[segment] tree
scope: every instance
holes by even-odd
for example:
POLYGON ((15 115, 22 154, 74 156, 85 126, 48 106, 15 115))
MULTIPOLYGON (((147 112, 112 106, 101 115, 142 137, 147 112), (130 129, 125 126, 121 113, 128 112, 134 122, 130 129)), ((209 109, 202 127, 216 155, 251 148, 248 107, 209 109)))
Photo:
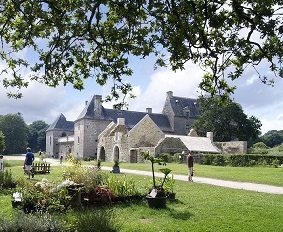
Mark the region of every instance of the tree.
POLYGON ((17 154, 21 153, 26 150, 27 142, 27 132, 28 132, 26 123, 24 121, 20 113, 18 114, 8 114, 0 117, 0 129, 3 133, 5 136, 5 144, 6 148, 4 152, 4 154, 17 154))
POLYGON ((258 142, 254 144, 253 144, 250 150, 251 150, 251 153, 256 154, 268 154, 268 151, 269 147, 265 144, 262 142, 258 142))
POLYGON ((262 136, 260 137, 261 141, 266 144, 266 145, 270 147, 274 147, 279 145, 283 143, 283 130, 278 131, 276 130, 273 130, 269 131, 262 136))
POLYGON ((0 156, 3 152, 5 147, 5 140, 4 142, 5 137, 2 131, 0 129, 0 156))
MULTIPOLYGON (((240 77, 248 66, 252 67, 263 83, 272 85, 274 80, 260 74, 256 67, 260 64, 266 63, 275 76, 283 77, 282 62, 282 34, 283 30, 282 19, 282 0, 255 0, 251 1, 241 0, 212 0, 208 1, 200 0, 189 1, 177 0, 173 1, 157 0, 111 0, 107 1, 73 0, 31 0, 25 1, 1 0, 0 31, 2 46, 1 59, 6 63, 5 76, 3 83, 5 87, 27 87, 30 81, 38 81, 54 87, 63 84, 71 83, 76 89, 83 90, 83 81, 87 78, 94 78, 98 84, 103 85, 109 80, 113 80, 113 86, 111 94, 105 99, 118 98, 120 94, 131 93, 131 84, 123 82, 123 76, 133 74, 130 63, 131 57, 145 58, 151 55, 156 57, 156 66, 163 66, 170 65, 173 70, 184 69, 184 64, 189 60, 200 65, 206 71, 199 86, 204 91, 226 97, 234 91, 236 87, 227 85, 227 78, 233 80, 240 77), (32 59, 24 59, 17 54, 21 51, 27 51, 32 55, 32 59), (30 74, 29 78, 23 77, 21 72, 25 67, 30 74), (11 74, 11 78, 7 77, 7 73, 11 74)), ((20 92, 9 92, 8 96, 17 98, 22 96, 20 92)))
POLYGON ((211 98, 209 97, 201 97, 198 101, 198 105, 200 112, 200 117, 196 120, 192 126, 197 132, 199 135, 204 136, 210 131, 214 133, 214 140, 218 142, 230 141, 236 139, 249 142, 249 145, 259 137, 260 133, 261 124, 258 119, 253 116, 249 117, 244 113, 240 105, 231 100, 227 100, 227 104, 221 104, 221 99, 218 97, 211 98))
POLYGON ((29 131, 28 142, 28 146, 32 148, 34 151, 43 150, 41 151, 45 150, 46 146, 46 133, 45 133, 48 127, 48 123, 47 125, 44 121, 39 120, 34 122, 28 126, 29 131))

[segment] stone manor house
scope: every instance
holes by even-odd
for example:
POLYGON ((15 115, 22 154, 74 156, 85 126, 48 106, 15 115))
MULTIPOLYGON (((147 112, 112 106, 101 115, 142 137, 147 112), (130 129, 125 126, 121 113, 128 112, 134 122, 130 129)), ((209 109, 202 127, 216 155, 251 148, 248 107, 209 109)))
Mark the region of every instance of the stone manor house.
POLYGON ((197 153, 203 152, 215 153, 219 153, 219 149, 213 144, 213 134, 209 131, 206 137, 199 137, 192 128, 192 124, 199 115, 196 99, 187 98, 174 96, 172 91, 167 91, 162 113, 153 113, 151 107, 142 112, 114 109, 107 109, 102 106, 102 95, 94 95, 89 102, 86 102, 85 108, 74 122, 66 120, 65 116, 62 114, 50 125, 46 132, 46 155, 49 156, 53 155, 58 158, 61 154, 65 156, 71 153, 77 158, 89 157, 98 158, 104 161, 112 161, 115 159, 126 162, 139 162, 139 151, 148 151, 152 154, 169 153, 173 154, 187 150, 197 153))

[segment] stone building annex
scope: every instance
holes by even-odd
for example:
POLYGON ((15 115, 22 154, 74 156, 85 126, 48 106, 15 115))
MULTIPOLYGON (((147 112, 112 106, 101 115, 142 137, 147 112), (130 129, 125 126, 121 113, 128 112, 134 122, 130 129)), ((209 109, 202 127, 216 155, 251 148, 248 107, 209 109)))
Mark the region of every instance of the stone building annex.
POLYGON ((193 122, 199 115, 196 99, 173 96, 173 91, 167 91, 162 113, 153 113, 151 108, 148 108, 143 112, 113 109, 107 109, 102 106, 102 96, 98 95, 94 95, 74 122, 67 121, 63 113, 50 125, 46 132, 46 154, 49 156, 53 155, 57 157, 61 154, 65 156, 72 152, 76 158, 90 157, 99 158, 105 161, 112 161, 115 159, 126 162, 139 162, 139 152, 143 150, 149 150, 151 154, 172 153, 180 152, 184 150, 190 150, 196 152, 204 152, 217 153, 219 152, 212 142, 212 133, 208 133, 208 137, 198 137, 191 127, 193 122))

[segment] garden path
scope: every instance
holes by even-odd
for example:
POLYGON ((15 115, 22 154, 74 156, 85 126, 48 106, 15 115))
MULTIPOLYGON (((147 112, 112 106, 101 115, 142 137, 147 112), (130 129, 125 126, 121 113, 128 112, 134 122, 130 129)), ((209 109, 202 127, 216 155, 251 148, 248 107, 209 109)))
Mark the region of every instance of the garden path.
MULTIPOLYGON (((253 191, 265 193, 278 194, 283 194, 283 187, 269 185, 246 182, 231 181, 209 178, 193 176, 193 182, 197 183, 206 184, 225 187, 237 189, 240 189, 253 191)), ((134 170, 126 169, 120 168, 121 173, 131 173, 141 175, 151 176, 153 174, 152 173, 148 171, 134 170)), ((185 175, 174 174, 174 178, 177 180, 188 181, 188 177, 189 176, 185 175)), ((46 158, 47 163, 48 162, 52 164, 50 165, 60 165, 59 159, 46 158)), ((24 160, 25 156, 4 156, 4 159, 15 159, 19 160, 20 159, 24 160)), ((102 166, 101 168, 104 170, 108 170, 111 171, 113 167, 106 167, 102 166)), ((162 173, 157 172, 155 173, 157 177, 163 177, 162 173)), ((37 160, 39 158, 36 158, 36 162, 37 160)), ((190 184, 190 182, 187 183, 190 184)))
MULTIPOLYGON (((283 187, 269 185, 246 182, 230 181, 217 179, 201 177, 194 176, 193 178, 193 182, 197 183, 213 185, 231 188, 238 189, 248 190, 253 191, 265 193, 278 194, 283 194, 283 187)), ((152 173, 147 171, 134 170, 124 169, 120 169, 121 173, 131 173, 150 176, 152 175, 152 173)), ((189 176, 185 175, 174 174, 174 179, 178 180, 187 181, 188 181, 188 177, 189 176)), ((165 175, 164 174, 156 172, 155 175, 159 177, 163 177, 165 175)), ((112 170, 112 168, 108 167, 102 167, 102 169, 107 170, 112 170)), ((189 185, 192 182, 188 182, 189 185)))

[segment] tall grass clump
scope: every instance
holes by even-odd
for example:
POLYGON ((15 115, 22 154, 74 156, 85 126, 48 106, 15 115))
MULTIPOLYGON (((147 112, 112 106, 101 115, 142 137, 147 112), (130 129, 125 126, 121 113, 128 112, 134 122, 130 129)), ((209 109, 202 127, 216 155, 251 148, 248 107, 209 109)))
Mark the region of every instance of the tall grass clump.
POLYGON ((121 223, 117 223, 117 221, 115 218, 115 214, 113 208, 104 207, 101 207, 97 208, 85 208, 84 210, 80 211, 74 211, 74 216, 72 220, 72 222, 69 226, 68 231, 74 231, 87 232, 91 231, 108 232, 115 232, 120 231, 121 225, 121 223))
POLYGON ((59 232, 64 231, 65 226, 63 222, 58 220, 55 216, 50 215, 50 214, 45 212, 45 213, 40 212, 33 214, 25 214, 25 213, 21 211, 17 211, 13 216, 14 217, 8 219, 1 216, 0 217, 0 231, 3 232, 26 232, 24 231, 33 232, 44 232, 48 231, 53 232, 59 232))

